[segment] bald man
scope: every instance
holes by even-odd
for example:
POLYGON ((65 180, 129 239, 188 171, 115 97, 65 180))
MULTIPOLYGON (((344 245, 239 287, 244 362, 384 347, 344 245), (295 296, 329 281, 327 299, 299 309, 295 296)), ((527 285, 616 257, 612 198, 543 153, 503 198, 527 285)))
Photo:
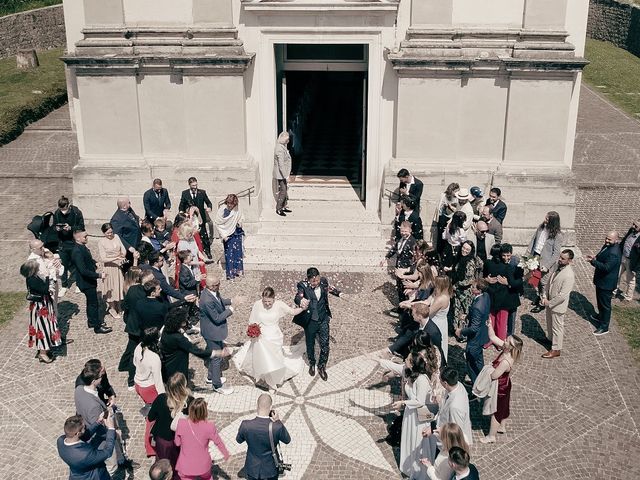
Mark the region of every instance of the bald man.
POLYGON ((112 217, 110 222, 112 226, 113 233, 118 235, 124 246, 127 251, 127 261, 123 267, 124 272, 133 264, 133 259, 139 257, 139 253, 137 249, 140 243, 142 236, 140 225, 140 220, 133 210, 128 197, 122 197, 117 200, 118 208, 112 217))
MULTIPOLYGON (((220 283, 220 279, 216 276, 212 275, 208 275, 205 281, 206 287, 201 293, 199 306, 200 310, 200 322, 201 336, 205 339, 207 347, 213 350, 220 350, 224 349, 224 342, 228 335, 228 330, 227 319, 233 314, 234 308, 231 304, 232 300, 223 298, 219 293, 220 283)), ((208 373, 206 382, 212 385, 214 391, 227 396, 233 392, 233 388, 225 384, 225 379, 221 375, 221 367, 222 359, 219 357, 215 357, 209 360, 208 373)))
POLYGON ((474 244, 476 255, 479 258, 484 262, 491 257, 490 253, 491 249, 496 242, 495 236, 489 232, 489 228, 486 222, 480 220, 475 225, 473 234, 469 236, 469 240, 474 244))
POLYGON ((605 335, 609 332, 609 328, 611 313, 611 304, 613 293, 617 286, 618 273, 621 265, 622 253, 619 243, 619 236, 617 232, 611 231, 606 235, 604 244, 600 251, 597 255, 586 255, 585 259, 595 267, 593 282, 595 286, 598 311, 597 315, 592 315, 591 319, 596 323, 596 330, 592 333, 597 336, 605 335))
POLYGON ((235 440, 239 443, 247 442, 247 455, 245 460, 244 469, 247 480, 260 479, 278 479, 278 470, 272 454, 271 444, 269 436, 269 427, 271 426, 273 442, 276 449, 279 442, 290 444, 291 438, 276 412, 272 410, 272 400, 270 395, 265 393, 260 395, 257 402, 257 416, 251 420, 242 420, 235 440))

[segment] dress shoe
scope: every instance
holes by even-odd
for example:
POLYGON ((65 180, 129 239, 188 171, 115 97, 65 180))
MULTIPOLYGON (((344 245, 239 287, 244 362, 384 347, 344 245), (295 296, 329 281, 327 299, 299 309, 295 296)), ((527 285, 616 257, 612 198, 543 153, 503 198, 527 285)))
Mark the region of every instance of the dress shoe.
POLYGON ((327 381, 328 380, 328 376, 324 367, 319 367, 318 372, 320 377, 323 381, 327 381))
POLYGON ((288 213, 292 213, 292 209, 291 211, 288 207, 286 207, 282 209, 283 212, 288 213))
POLYGON ((280 216, 286 217, 286 213, 284 211, 280 210, 276 210, 276 214, 280 216))
POLYGON ((559 350, 550 350, 540 356, 543 358, 548 359, 559 357, 561 353, 559 350))
POLYGON ((607 329, 597 328, 593 333, 593 335, 597 336, 601 336, 609 333, 609 330, 607 329))
POLYGON ((532 313, 538 313, 542 312, 545 308, 544 306, 540 305, 536 305, 529 311, 532 313))
POLYGON ((112 332, 112 328, 105 325, 102 325, 93 329, 96 334, 107 334, 112 332))
POLYGON ((316 372, 315 370, 315 366, 310 364, 308 372, 310 376, 314 377, 316 372))

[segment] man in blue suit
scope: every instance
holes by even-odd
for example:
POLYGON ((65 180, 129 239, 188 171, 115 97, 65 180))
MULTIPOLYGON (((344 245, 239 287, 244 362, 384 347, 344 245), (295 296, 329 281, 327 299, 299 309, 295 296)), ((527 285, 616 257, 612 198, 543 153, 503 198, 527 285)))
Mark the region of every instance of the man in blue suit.
POLYGON ((468 373, 472 384, 474 383, 478 375, 484 366, 483 353, 483 346, 489 342, 487 322, 490 312, 490 298, 487 292, 489 285, 487 281, 483 279, 476 279, 471 286, 471 291, 474 297, 467 316, 468 324, 465 328, 456 330, 456 337, 466 337, 467 340, 465 352, 466 356, 468 373))
POLYGON ((139 258, 140 255, 137 249, 140 243, 142 236, 139 217, 135 213, 131 207, 130 201, 128 197, 122 197, 117 200, 118 209, 113 215, 110 222, 112 227, 113 233, 118 235, 124 246, 127 251, 126 257, 128 261, 123 269, 124 270, 133 263, 133 258, 139 258))
POLYGON ((289 444, 291 440, 289 433, 279 418, 277 412, 272 410, 272 400, 269 394, 261 394, 258 399, 256 419, 242 421, 235 441, 242 443, 246 441, 248 446, 244 469, 247 480, 262 479, 277 480, 278 472, 272 450, 269 434, 269 426, 271 425, 273 444, 276 449, 279 442, 289 444))
POLYGON ((57 441, 57 447, 60 458, 70 467, 69 480, 111 480, 110 476, 105 465, 105 460, 112 456, 115 444, 116 435, 113 414, 103 418, 104 425, 107 429, 106 440, 101 447, 102 437, 97 437, 93 440, 89 441, 93 434, 93 430, 102 427, 102 423, 93 425, 90 429, 86 428, 82 416, 76 414, 65 421, 64 428, 65 434, 59 437, 57 441))
MULTIPOLYGON (((200 322, 201 336, 205 339, 207 347, 213 350, 224 350, 224 341, 228 335, 228 331, 227 318, 233 314, 234 308, 231 304, 232 300, 221 297, 219 292, 220 282, 219 278, 212 276, 207 276, 206 281, 206 288, 202 290, 200 298, 200 322)), ((226 380, 221 375, 221 366, 222 360, 219 356, 209 359, 208 373, 206 382, 211 384, 215 392, 227 395, 233 393, 233 388, 224 384, 226 380)))
POLYGON ((143 203, 145 211, 145 218, 149 220, 152 224, 158 217, 165 217, 167 211, 171 209, 171 203, 167 189, 163 188, 162 180, 158 178, 153 179, 152 188, 146 191, 143 196, 143 203))
POLYGON ((597 336, 608 334, 611 314, 611 304, 613 293, 617 286, 618 275, 620 268, 622 257, 622 252, 619 243, 619 236, 617 232, 612 231, 607 234, 603 247, 597 255, 586 255, 585 259, 595 267, 593 282, 596 288, 596 297, 598 309, 598 314, 591 317, 597 324, 597 329, 592 333, 597 336))

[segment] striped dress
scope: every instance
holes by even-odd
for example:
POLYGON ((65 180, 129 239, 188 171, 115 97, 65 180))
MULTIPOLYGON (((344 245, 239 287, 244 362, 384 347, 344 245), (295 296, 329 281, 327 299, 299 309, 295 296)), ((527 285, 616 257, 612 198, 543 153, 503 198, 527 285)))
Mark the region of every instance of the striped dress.
POLYGON ((28 346, 31 348, 35 345, 36 349, 41 350, 48 350, 52 347, 61 345, 61 333, 58 327, 55 309, 53 303, 49 290, 49 283, 48 279, 44 280, 37 276, 32 276, 27 279, 27 289, 32 296, 40 298, 37 300, 31 300, 29 306, 29 313, 30 317, 28 346))

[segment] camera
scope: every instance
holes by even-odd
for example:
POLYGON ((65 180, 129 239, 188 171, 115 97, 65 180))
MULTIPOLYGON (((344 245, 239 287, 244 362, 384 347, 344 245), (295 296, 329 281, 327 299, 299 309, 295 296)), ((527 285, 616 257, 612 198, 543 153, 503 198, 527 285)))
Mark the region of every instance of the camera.
POLYGON ((290 464, 279 462, 277 466, 278 471, 278 475, 280 476, 284 475, 285 471, 291 471, 292 467, 292 465, 290 464))

